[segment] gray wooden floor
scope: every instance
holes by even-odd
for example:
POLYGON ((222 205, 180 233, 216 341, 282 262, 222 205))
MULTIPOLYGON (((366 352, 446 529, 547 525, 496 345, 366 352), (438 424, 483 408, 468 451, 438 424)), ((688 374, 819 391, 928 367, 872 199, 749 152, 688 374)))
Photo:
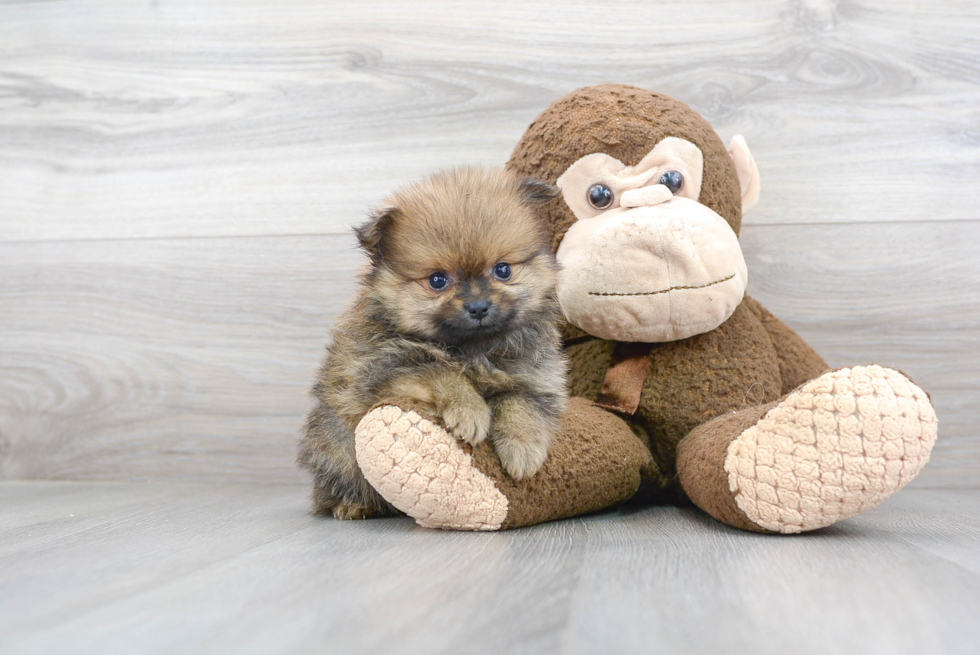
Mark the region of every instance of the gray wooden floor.
POLYGON ((909 489, 867 514, 813 534, 791 537, 753 535, 726 528, 693 509, 663 508, 624 509, 507 533, 445 533, 418 528, 407 518, 343 523, 306 514, 306 488, 292 485, 240 485, 32 482, 0 482, 0 653, 43 653, 609 653, 976 653, 980 632, 980 491, 909 489))

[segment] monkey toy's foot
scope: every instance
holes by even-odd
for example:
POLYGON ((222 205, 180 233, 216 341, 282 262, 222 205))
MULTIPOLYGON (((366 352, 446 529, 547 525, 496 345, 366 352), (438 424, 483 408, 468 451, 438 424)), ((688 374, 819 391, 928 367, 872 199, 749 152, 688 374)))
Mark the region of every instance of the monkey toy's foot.
POLYGON ((729 525, 755 531, 793 533, 821 528, 871 509, 911 481, 927 462, 937 434, 937 418, 927 394, 898 371, 872 365, 833 370, 805 383, 775 403, 721 416, 693 430, 681 443, 678 450, 678 471, 683 489, 700 508, 729 525))
POLYGON ((392 505, 412 517, 423 527, 463 530, 498 530, 523 526, 594 511, 630 498, 640 485, 640 469, 651 464, 649 452, 621 420, 583 399, 571 399, 544 465, 533 477, 517 482, 507 475, 488 441, 471 446, 453 437, 440 425, 412 411, 389 405, 374 409, 363 418, 354 432, 357 462, 368 481, 392 505))

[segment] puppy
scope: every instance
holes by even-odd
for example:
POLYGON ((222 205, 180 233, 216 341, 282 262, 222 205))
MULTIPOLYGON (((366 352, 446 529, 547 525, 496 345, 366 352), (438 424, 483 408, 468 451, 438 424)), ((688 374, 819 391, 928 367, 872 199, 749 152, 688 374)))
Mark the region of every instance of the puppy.
POLYGON ((396 511, 366 482, 355 460, 354 430, 361 418, 374 407, 390 404, 439 420, 453 435, 474 446, 489 437, 507 474, 520 481, 540 469, 567 399, 566 372, 557 324, 560 314, 555 292, 557 265, 545 233, 528 207, 557 197, 559 190, 533 178, 518 179, 501 169, 461 168, 445 171, 400 190, 354 232, 370 259, 354 304, 339 317, 312 395, 317 405, 308 416, 298 462, 314 474, 313 511, 345 519, 387 514, 396 511))

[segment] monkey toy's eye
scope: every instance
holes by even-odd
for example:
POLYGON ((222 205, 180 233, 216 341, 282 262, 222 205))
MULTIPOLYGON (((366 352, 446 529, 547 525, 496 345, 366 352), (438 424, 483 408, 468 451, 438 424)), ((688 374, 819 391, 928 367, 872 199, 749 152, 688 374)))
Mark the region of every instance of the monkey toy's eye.
POLYGON ((441 291, 446 289, 450 283, 449 277, 444 272, 435 272, 429 276, 428 283, 430 288, 435 291, 441 291))
POLYGON ((674 170, 663 172, 659 179, 659 184, 663 184, 670 190, 672 194, 677 194, 680 190, 682 188, 684 179, 681 173, 674 170))
POLYGON ((505 262, 500 262, 495 264, 492 271, 494 277, 499 280, 504 281, 511 279, 512 271, 511 266, 505 262))
POLYGON ((589 204, 596 209, 605 209, 612 205, 614 199, 614 195, 612 191, 608 186, 601 184, 595 184, 589 188, 587 196, 589 204))

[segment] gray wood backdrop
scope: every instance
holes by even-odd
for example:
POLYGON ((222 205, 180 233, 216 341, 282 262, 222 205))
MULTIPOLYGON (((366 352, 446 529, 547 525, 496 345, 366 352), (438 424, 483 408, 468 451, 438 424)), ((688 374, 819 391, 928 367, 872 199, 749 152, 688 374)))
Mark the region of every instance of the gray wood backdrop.
POLYGON ((980 7, 975 0, 937 2, 792 0, 728 2, 298 2, 294 1, 0 2, 0 478, 296 481, 293 452, 313 376, 332 320, 350 297, 360 262, 349 229, 387 190, 442 166, 459 163, 502 164, 529 122, 552 100, 581 85, 625 82, 668 93, 701 110, 725 139, 742 132, 756 155, 763 181, 762 203, 746 219, 742 235, 754 295, 809 340, 834 365, 873 362, 902 368, 931 393, 941 418, 940 443, 918 486, 975 487, 980 469, 980 7))

